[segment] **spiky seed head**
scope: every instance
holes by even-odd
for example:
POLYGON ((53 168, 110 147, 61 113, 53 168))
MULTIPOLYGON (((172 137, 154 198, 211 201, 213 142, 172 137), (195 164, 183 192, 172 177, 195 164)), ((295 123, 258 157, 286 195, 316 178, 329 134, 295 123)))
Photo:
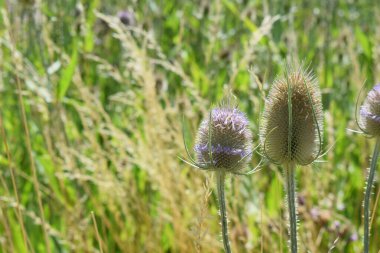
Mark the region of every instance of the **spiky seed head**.
POLYGON ((194 149, 196 154, 197 162, 211 169, 218 170, 222 170, 230 172, 236 172, 246 167, 251 158, 252 148, 251 142, 252 138, 252 134, 249 128, 249 122, 246 116, 237 107, 235 102, 228 98, 217 107, 211 110, 210 114, 202 121, 198 130, 196 142, 194 149))
POLYGON ((323 115, 320 91, 316 80, 310 71, 301 64, 299 67, 292 65, 288 65, 284 74, 276 78, 272 86, 266 101, 265 106, 260 134, 262 146, 267 157, 272 161, 279 164, 283 164, 290 163, 304 165, 309 164, 315 160, 319 154, 320 150, 323 119, 323 115))
POLYGON ((360 109, 360 124, 363 130, 368 134, 372 136, 380 136, 380 84, 376 84, 373 88, 368 94, 363 104, 360 109))

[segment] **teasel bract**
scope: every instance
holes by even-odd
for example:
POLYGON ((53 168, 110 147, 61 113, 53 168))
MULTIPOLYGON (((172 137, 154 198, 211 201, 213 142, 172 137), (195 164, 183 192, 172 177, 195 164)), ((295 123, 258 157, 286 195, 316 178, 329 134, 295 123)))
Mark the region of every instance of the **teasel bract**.
MULTIPOLYGON (((368 175, 367 180, 364 199, 364 236, 363 240, 364 248, 364 253, 369 253, 370 229, 370 200, 372 188, 374 184, 376 168, 380 147, 380 84, 376 84, 373 88, 368 94, 363 104, 360 109, 360 118, 357 122, 360 129, 368 136, 376 138, 376 144, 374 150, 368 175)), ((360 97, 360 93, 358 97, 360 97)))
POLYGON ((321 99, 321 95, 317 81, 309 69, 302 64, 297 65, 293 63, 285 65, 285 70, 283 74, 275 79, 267 97, 260 130, 260 137, 264 155, 272 162, 284 168, 286 198, 289 216, 288 220, 290 240, 289 246, 292 253, 297 252, 298 248, 297 239, 297 215, 296 196, 295 169, 296 165, 307 165, 311 163, 319 157, 321 152, 322 138, 323 113, 321 99))
POLYGON ((254 151, 252 147, 252 133, 249 127, 249 122, 245 114, 238 109, 236 99, 232 94, 228 94, 217 107, 213 108, 205 119, 201 123, 198 130, 194 148, 194 150, 197 158, 193 159, 188 150, 186 142, 184 143, 189 160, 179 157, 183 161, 198 169, 212 171, 216 172, 218 198, 222 230, 222 236, 225 252, 230 253, 231 249, 228 237, 228 228, 226 206, 224 192, 224 185, 226 174, 241 175, 246 175, 251 174, 256 171, 260 164, 255 168, 249 171, 243 172, 248 166, 254 151))

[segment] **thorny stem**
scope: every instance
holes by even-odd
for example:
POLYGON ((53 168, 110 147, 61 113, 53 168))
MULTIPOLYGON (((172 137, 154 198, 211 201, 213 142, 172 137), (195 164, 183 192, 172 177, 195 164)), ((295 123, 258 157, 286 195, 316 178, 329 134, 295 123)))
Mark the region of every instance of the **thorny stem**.
MULTIPOLYGON (((285 186, 287 201, 289 216, 289 221, 290 247, 291 253, 297 253, 297 223, 296 190, 295 181, 294 164, 288 163, 285 168, 285 179, 286 183, 285 186)), ((293 117, 292 104, 292 95, 293 91, 287 76, 288 88, 288 154, 290 159, 292 159, 293 129, 293 122, 292 115, 293 117)))
POLYGON ((365 192, 364 205, 364 242, 363 240, 364 246, 364 253, 368 253, 369 251, 369 246, 370 228, 369 224, 370 208, 370 199, 376 171, 376 166, 378 158, 380 147, 380 138, 377 138, 376 143, 371 162, 371 164, 368 177, 367 179, 367 183, 365 192))
POLYGON ((228 226, 226 208, 224 192, 224 190, 225 172, 221 171, 217 171, 217 186, 218 198, 219 202, 220 214, 222 230, 222 235, 224 248, 226 253, 231 253, 230 243, 228 237, 228 226))
POLYGON ((285 186, 286 194, 289 216, 289 221, 290 247, 291 253, 297 253, 297 219, 296 194, 295 175, 294 171, 295 169, 293 165, 292 164, 288 164, 285 169, 285 178, 286 184, 285 186))

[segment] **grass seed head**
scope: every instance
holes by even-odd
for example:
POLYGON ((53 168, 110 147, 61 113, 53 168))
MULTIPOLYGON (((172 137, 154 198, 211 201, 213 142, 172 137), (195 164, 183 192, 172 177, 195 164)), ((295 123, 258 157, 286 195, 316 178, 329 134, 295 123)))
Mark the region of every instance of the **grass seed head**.
POLYGON ((260 135, 265 154, 272 161, 279 164, 291 163, 303 165, 309 164, 317 158, 320 152, 323 116, 321 97, 317 81, 308 69, 301 64, 299 67, 292 65, 288 65, 284 74, 276 79, 273 84, 266 101, 261 130, 260 135))
POLYGON ((362 129, 368 134, 372 136, 380 136, 380 84, 378 84, 374 86, 374 87, 368 94, 363 104, 360 109, 360 123, 362 129))
POLYGON ((238 171, 246 167, 251 157, 252 149, 251 141, 252 139, 252 134, 249 128, 249 122, 246 116, 237 108, 235 103, 231 101, 231 98, 228 98, 222 102, 221 105, 211 110, 210 115, 202 121, 198 130, 196 144, 194 148, 198 163, 208 166, 213 169, 234 172, 238 171))

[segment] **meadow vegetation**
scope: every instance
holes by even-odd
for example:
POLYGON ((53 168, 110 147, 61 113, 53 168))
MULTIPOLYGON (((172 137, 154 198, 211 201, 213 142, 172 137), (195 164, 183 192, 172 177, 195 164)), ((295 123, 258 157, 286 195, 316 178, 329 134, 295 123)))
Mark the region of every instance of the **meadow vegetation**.
MULTIPOLYGON (((266 96, 273 81, 281 72, 286 58, 301 59, 312 68, 321 88, 324 117, 323 156, 311 165, 297 168, 299 227, 299 252, 339 252, 356 253, 362 251, 364 186, 375 141, 350 130, 358 130, 355 120, 356 99, 363 84, 369 89, 380 80, 380 5, 376 0, 291 1, 269 0, 200 0, 194 1, 172 0, 107 0, 0 0, 0 252, 222 252, 217 198, 215 188, 215 175, 195 170, 176 157, 185 154, 182 131, 192 152, 198 126, 211 107, 221 100, 225 87, 231 87, 239 102, 239 109, 249 117, 254 146, 259 144, 259 127, 266 96)), ((225 183, 231 247, 235 252, 287 252, 288 237, 285 214, 282 172, 278 166, 265 162, 261 171, 251 176, 229 176, 225 183)), ((380 252, 380 203, 379 168, 371 202, 373 212, 370 253, 380 252)), ((260 154, 254 154, 249 167, 254 167, 262 160, 260 154)))

